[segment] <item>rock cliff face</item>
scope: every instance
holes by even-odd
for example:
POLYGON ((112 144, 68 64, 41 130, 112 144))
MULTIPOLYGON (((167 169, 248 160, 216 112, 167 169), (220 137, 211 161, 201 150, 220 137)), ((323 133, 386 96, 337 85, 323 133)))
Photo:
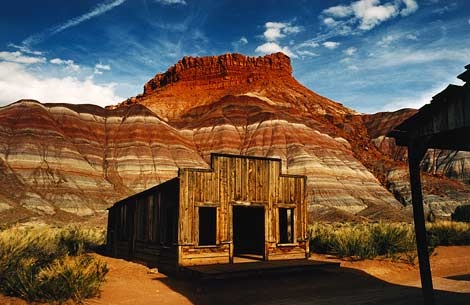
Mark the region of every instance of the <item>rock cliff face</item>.
POLYGON ((406 197, 406 181, 401 172, 391 172, 392 169, 403 168, 405 155, 397 152, 395 156, 384 151, 397 151, 391 144, 380 144, 380 136, 398 120, 384 114, 380 117, 363 116, 302 86, 293 77, 289 58, 281 53, 256 58, 235 54, 199 58, 185 57, 165 73, 158 74, 145 85, 143 94, 106 109, 90 105, 44 104, 30 100, 23 100, 0 109, 0 222, 25 219, 38 216, 68 219, 98 214, 117 200, 176 176, 178 168, 185 167, 209 168, 209 153, 216 152, 281 158, 283 169, 287 173, 308 175, 308 204, 311 217, 315 219, 407 219, 410 214, 395 198, 403 202, 406 197), (389 185, 395 196, 380 183, 389 185))

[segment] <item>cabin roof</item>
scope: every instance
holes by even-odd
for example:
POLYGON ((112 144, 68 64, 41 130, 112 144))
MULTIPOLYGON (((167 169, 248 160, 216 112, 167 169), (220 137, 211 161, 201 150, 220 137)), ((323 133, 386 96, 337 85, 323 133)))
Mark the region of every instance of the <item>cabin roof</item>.
MULTIPOLYGON (((434 148, 456 150, 470 150, 470 144, 468 140, 468 134, 470 134, 470 113, 465 113, 470 111, 470 88, 468 84, 461 86, 450 84, 445 89, 434 96, 429 104, 424 105, 417 113, 406 120, 392 130, 386 135, 396 139, 397 144, 401 146, 407 146, 414 139, 420 139, 426 142, 428 148, 434 148)), ((467 65, 465 72, 458 76, 462 79, 468 81, 470 65, 467 65)))

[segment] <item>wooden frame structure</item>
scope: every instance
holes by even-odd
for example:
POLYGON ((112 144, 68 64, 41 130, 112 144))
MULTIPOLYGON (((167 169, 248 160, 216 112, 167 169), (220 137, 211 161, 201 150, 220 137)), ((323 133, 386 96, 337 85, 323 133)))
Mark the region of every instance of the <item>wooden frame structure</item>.
POLYGON ((446 89, 434 96, 430 104, 425 105, 414 115, 393 129, 388 135, 395 138, 397 145, 408 147, 408 155, 414 220, 421 279, 425 304, 430 305, 434 304, 433 286, 427 246, 420 175, 420 163, 428 148, 470 151, 470 82, 470 65, 467 65, 464 73, 460 74, 458 78, 466 82, 463 86, 449 85, 446 89))
POLYGON ((309 250, 307 231, 306 176, 281 174, 281 160, 279 159, 220 154, 211 154, 211 169, 180 169, 177 177, 168 181, 115 203, 109 210, 107 248, 115 256, 129 258, 157 265, 161 269, 171 271, 186 266, 228 263, 233 263, 234 257, 246 255, 262 260, 273 260, 307 258, 309 250))

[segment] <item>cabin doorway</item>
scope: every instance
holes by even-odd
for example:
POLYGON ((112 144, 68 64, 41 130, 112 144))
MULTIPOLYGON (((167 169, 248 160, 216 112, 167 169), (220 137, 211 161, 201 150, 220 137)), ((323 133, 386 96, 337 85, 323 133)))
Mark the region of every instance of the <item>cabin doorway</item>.
POLYGON ((234 255, 240 257, 262 260, 264 259, 265 245, 265 212, 263 207, 255 207, 233 206, 233 237, 234 255))

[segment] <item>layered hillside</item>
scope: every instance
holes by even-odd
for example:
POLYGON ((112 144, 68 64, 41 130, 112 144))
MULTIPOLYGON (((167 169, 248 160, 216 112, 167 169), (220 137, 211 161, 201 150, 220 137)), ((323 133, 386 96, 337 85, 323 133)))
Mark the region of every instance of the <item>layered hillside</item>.
POLYGON ((140 105, 108 110, 92 105, 46 104, 28 100, 23 100, 0 109, 0 179, 2 186, 0 190, 0 220, 18 220, 39 215, 68 219, 74 216, 89 216, 102 212, 116 200, 147 188, 176 176, 179 167, 208 167, 195 150, 194 144, 146 108, 140 105))
MULTIPOLYGON (((426 211, 433 211, 434 215, 445 216, 450 216, 457 206, 470 203, 470 152, 429 149, 421 162, 423 186, 423 194, 426 211)), ((408 171, 406 164, 407 160, 407 150, 403 147, 396 146, 394 139, 386 136, 391 129, 417 112, 413 109, 404 109, 394 112, 383 112, 364 116, 364 120, 373 144, 386 156, 390 157, 399 162, 386 163, 382 181, 401 203, 411 210, 411 192, 408 171)))
POLYGON ((0 222, 30 219, 35 217, 65 220, 99 215, 115 201, 176 176, 179 167, 209 168, 209 154, 216 152, 281 158, 284 173, 308 175, 308 204, 311 219, 383 219, 406 220, 410 214, 396 198, 405 203, 406 191, 399 183, 406 183, 406 178, 395 170, 405 170, 404 155, 397 157, 392 153, 385 153, 379 139, 394 122, 384 117, 362 116, 342 105, 319 95, 299 84, 293 77, 289 58, 282 53, 259 57, 249 57, 238 54, 228 54, 212 57, 184 58, 165 72, 157 75, 145 84, 143 94, 106 109, 91 105, 45 104, 29 100, 23 100, 0 109, 0 200, 0 222), (397 178, 397 184, 389 183, 392 176, 397 178), (387 190, 383 185, 388 185, 394 194, 387 190))

